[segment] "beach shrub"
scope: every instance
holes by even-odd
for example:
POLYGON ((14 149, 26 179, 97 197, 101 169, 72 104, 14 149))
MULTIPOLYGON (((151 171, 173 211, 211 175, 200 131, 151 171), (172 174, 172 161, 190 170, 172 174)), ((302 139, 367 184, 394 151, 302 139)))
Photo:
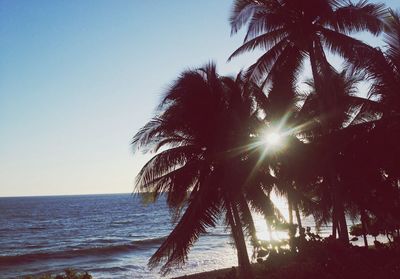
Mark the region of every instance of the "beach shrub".
MULTIPOLYGON (((389 218, 389 220, 384 220, 376 218, 371 218, 368 223, 366 229, 366 233, 374 237, 376 242, 376 237, 379 235, 385 235, 387 238, 389 243, 393 242, 400 237, 399 225, 396 221, 389 218)), ((354 224, 350 229, 350 234, 357 237, 362 236, 363 233, 362 228, 362 224, 354 224)))
POLYGON ((64 269, 64 274, 50 275, 52 274, 46 274, 35 276, 27 276, 23 278, 25 279, 92 279, 93 277, 87 272, 78 273, 78 272, 72 269, 66 269, 65 271, 64 269))
POLYGON ((300 279, 308 279, 312 278, 325 279, 352 279, 356 278, 371 279, 375 279, 388 278, 392 279, 399 278, 400 270, 400 248, 397 246, 385 246, 384 249, 374 249, 349 245, 345 245, 340 241, 331 238, 327 238, 320 241, 307 241, 305 245, 300 249, 298 253, 278 254, 279 253, 271 254, 264 263, 266 269, 260 278, 272 278, 279 279, 283 278, 300 279))

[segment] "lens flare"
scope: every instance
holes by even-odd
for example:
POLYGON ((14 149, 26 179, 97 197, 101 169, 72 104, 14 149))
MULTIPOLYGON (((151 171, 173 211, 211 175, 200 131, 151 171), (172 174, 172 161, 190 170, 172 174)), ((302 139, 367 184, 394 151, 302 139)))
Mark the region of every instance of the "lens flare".
POLYGON ((267 144, 273 146, 279 145, 281 141, 282 137, 280 134, 274 131, 272 132, 270 132, 266 133, 265 138, 266 145, 267 144))
POLYGON ((270 129, 266 131, 263 137, 263 141, 266 148, 267 149, 271 151, 275 150, 276 151, 281 148, 284 147, 285 137, 285 135, 278 130, 274 129, 270 129))

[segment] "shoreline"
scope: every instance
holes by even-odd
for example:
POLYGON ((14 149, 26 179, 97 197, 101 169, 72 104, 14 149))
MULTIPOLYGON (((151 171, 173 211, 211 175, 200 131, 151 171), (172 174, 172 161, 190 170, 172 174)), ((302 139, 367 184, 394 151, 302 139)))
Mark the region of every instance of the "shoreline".
MULTIPOLYGON (((287 278, 300 279, 309 278, 330 279, 334 278, 347 279, 361 278, 370 279, 382 278, 395 279, 399 278, 400 274, 400 244, 385 245, 381 247, 361 247, 353 246, 347 247, 337 242, 311 242, 300 251, 295 253, 275 253, 271 255, 265 260, 259 263, 255 263, 251 264, 254 278, 268 278, 283 279, 287 278)), ((232 267, 219 269, 176 277, 170 279, 239 279, 237 265, 232 267)))
MULTIPOLYGON (((210 279, 225 278, 228 274, 235 273, 237 272, 238 268, 237 266, 233 266, 231 267, 218 269, 196 273, 175 277, 171 277, 170 279, 210 279)), ((262 263, 253 263, 251 264, 253 272, 255 276, 260 275, 265 271, 265 265, 262 263)))

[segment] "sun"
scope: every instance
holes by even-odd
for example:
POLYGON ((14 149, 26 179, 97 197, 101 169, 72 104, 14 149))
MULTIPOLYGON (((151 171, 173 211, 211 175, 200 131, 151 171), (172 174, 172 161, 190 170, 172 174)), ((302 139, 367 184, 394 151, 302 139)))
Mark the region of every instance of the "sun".
POLYGON ((272 132, 267 132, 265 136, 265 140, 266 144, 273 146, 276 146, 280 144, 282 139, 282 135, 275 131, 270 131, 272 132))
POLYGON ((274 129, 271 129, 266 131, 263 137, 263 141, 265 145, 268 149, 272 148, 275 149, 279 149, 283 146, 284 142, 284 135, 278 131, 274 129))

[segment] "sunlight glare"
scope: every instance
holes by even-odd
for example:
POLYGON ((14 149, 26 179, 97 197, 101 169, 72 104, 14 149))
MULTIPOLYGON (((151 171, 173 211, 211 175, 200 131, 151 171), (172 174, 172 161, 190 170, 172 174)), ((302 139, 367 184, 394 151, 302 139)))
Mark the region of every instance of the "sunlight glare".
POLYGON ((283 146, 283 142, 284 138, 283 134, 275 130, 270 130, 266 132, 264 136, 264 143, 268 149, 269 148, 277 149, 283 146))
POLYGON ((273 145, 278 145, 281 139, 281 135, 279 133, 275 132, 269 132, 271 133, 267 133, 265 139, 268 144, 273 145))
MULTIPOLYGON (((262 241, 281 240, 285 240, 289 238, 287 231, 272 230, 272 234, 271 236, 266 223, 263 215, 259 213, 254 213, 253 216, 256 229, 257 233, 256 234, 258 239, 262 241)), ((285 198, 280 196, 273 191, 272 191, 270 195, 271 199, 280 212, 287 221, 288 219, 288 207, 287 202, 285 198)))

